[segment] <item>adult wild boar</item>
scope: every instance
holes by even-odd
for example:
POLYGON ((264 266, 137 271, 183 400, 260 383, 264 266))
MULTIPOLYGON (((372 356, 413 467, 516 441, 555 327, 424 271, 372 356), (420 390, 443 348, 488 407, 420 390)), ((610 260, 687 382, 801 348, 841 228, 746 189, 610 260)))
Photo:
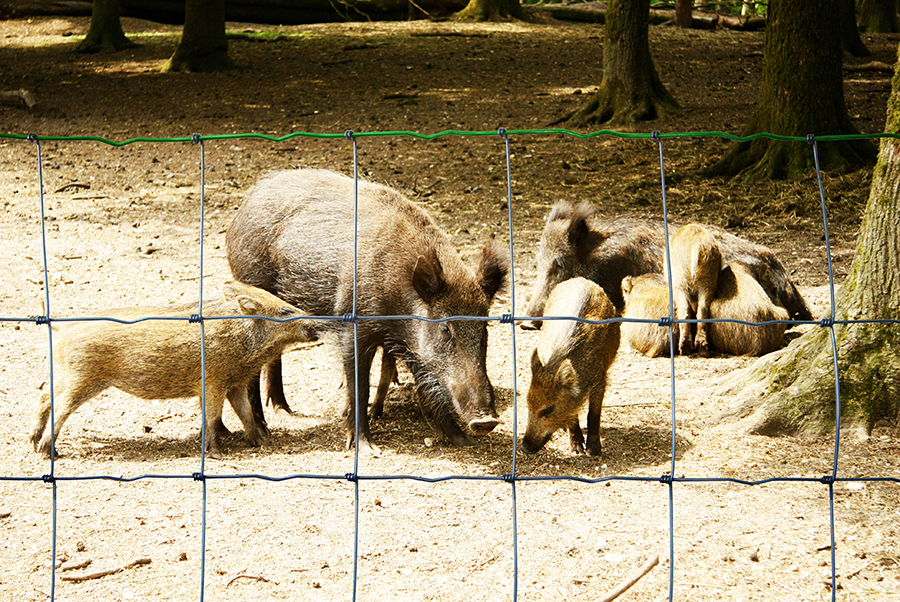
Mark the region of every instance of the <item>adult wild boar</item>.
MULTIPOLYGON (((620 217, 606 219, 593 217, 594 209, 590 203, 583 203, 573 208, 569 203, 559 202, 552 208, 543 231, 537 258, 537 279, 526 310, 526 316, 541 317, 549 292, 563 280, 578 276, 584 277, 599 284, 620 312, 624 305, 620 283, 624 277, 654 272, 665 273, 665 241, 663 221, 659 219, 620 217)), ((811 320, 810 310, 778 258, 767 247, 747 241, 713 226, 705 226, 714 236, 721 252, 723 264, 737 260, 744 262, 754 270, 772 301, 786 308, 794 320, 811 320)), ((540 320, 522 323, 524 328, 540 328, 540 320)))
MULTIPOLYGON (((201 341, 199 327, 184 320, 148 320, 131 323, 97 320, 68 325, 54 343, 54 402, 55 415, 52 432, 50 424, 51 405, 49 391, 42 394, 31 439, 35 451, 48 455, 67 418, 82 405, 106 389, 114 387, 142 399, 165 399, 201 395, 201 341)), ((278 319, 245 318, 207 320, 204 327, 207 446, 212 457, 221 457, 220 435, 227 433, 221 419, 224 400, 228 398, 244 426, 246 439, 253 445, 259 445, 264 434, 255 421, 246 395, 248 379, 289 344, 307 340, 314 336, 310 322, 298 318, 306 315, 268 292, 237 282, 228 282, 223 287, 224 299, 204 302, 204 317, 247 315, 278 319)), ((132 321, 147 317, 190 317, 198 312, 195 303, 168 307, 132 308, 107 310, 100 315, 118 320, 132 321)))
MULTIPOLYGON (((529 454, 539 451, 559 428, 566 428, 569 433, 572 452, 579 453, 585 452, 585 441, 579 423, 579 414, 584 405, 588 404, 587 427, 587 454, 599 457, 601 452, 600 421, 607 380, 607 372, 619 349, 620 327, 618 321, 597 324, 575 320, 548 320, 531 358, 532 378, 527 398, 528 408, 528 421, 522 444, 522 450, 529 454)), ((583 278, 573 278, 565 281, 554 288, 547 302, 547 315, 572 317, 593 321, 607 320, 615 317, 615 309, 600 286, 583 278)))
MULTIPOLYGON (((317 321, 318 333, 333 333, 339 340, 347 386, 347 403, 344 413, 347 447, 353 443, 358 418, 359 450, 379 453, 371 438, 367 411, 370 368, 378 346, 411 369, 421 399, 436 428, 457 445, 471 442, 453 418, 455 413, 474 435, 489 433, 498 423, 492 388, 486 372, 487 329, 485 320, 446 320, 455 316, 486 316, 494 296, 505 281, 509 266, 499 245, 485 245, 475 272, 465 265, 447 237, 425 211, 389 187, 361 179, 355 187, 354 179, 327 170, 300 169, 275 172, 258 181, 226 232, 227 256, 233 275, 241 281, 268 290, 316 316, 346 316, 354 310, 354 191, 358 198, 357 269, 356 301, 358 345, 354 342, 354 325, 334 320, 317 321), (365 316, 416 316, 427 319, 364 319, 365 316)), ((284 403, 280 359, 269 365, 269 398, 276 403, 284 403)))

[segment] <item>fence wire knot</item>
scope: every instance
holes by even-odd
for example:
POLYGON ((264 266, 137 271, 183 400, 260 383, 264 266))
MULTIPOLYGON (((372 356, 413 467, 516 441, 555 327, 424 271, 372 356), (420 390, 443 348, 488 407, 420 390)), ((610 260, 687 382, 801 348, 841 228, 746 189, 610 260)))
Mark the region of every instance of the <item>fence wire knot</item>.
POLYGON ((659 482, 662 484, 666 484, 668 485, 673 483, 674 479, 673 475, 666 473, 660 477, 659 482))
POLYGON ((44 483, 51 484, 55 482, 55 476, 51 474, 46 474, 41 476, 41 479, 44 483))
POLYGON ((36 325, 48 325, 50 324, 50 320, 49 316, 46 315, 36 316, 35 321, 36 325))
POLYGON ((344 476, 345 480, 349 482, 357 482, 358 480, 358 475, 354 473, 346 473, 344 476))
POLYGON ((193 144, 199 144, 201 140, 201 135, 197 133, 191 135, 191 139, 193 144))
POLYGON ((815 135, 811 133, 807 135, 806 140, 808 144, 813 144, 815 140, 815 135))
POLYGON ((356 317, 351 313, 346 313, 341 318, 342 322, 347 323, 352 323, 357 321, 356 317))
POLYGON ((206 477, 203 473, 199 472, 194 472, 191 476, 194 481, 203 481, 207 478, 206 477))
POLYGON ((347 140, 351 140, 353 138, 354 134, 353 130, 349 129, 345 131, 344 136, 347 140))
POLYGON ((500 127, 497 132, 498 136, 502 138, 506 138, 507 136, 507 129, 503 127, 500 127))
POLYGON ((502 480, 507 483, 512 483, 516 480, 515 479, 514 475, 510 473, 506 473, 501 476, 502 480))
POLYGON ((198 323, 203 321, 203 318, 198 314, 192 314, 189 318, 189 323, 193 324, 194 323, 198 323))
POLYGON ((660 135, 660 131, 656 130, 651 133, 651 139, 652 139, 654 143, 659 143, 660 135))
POLYGON ((822 319, 819 323, 821 327, 825 328, 829 328, 833 326, 834 324, 834 319, 830 318, 831 317, 827 317, 822 319))
POLYGON ((673 322, 671 317, 665 316, 667 317, 661 317, 659 320, 658 325, 661 327, 667 327, 672 326, 673 322))
POLYGON ((29 133, 27 136, 27 140, 31 142, 36 142, 37 140, 37 134, 35 133, 29 133))
POLYGON ((832 475, 826 475, 822 477, 821 477, 820 481, 821 483, 826 485, 830 485, 834 484, 836 478, 832 475))
POLYGON ((512 324, 513 322, 513 315, 509 313, 505 313, 507 314, 502 314, 500 318, 500 324, 512 324))

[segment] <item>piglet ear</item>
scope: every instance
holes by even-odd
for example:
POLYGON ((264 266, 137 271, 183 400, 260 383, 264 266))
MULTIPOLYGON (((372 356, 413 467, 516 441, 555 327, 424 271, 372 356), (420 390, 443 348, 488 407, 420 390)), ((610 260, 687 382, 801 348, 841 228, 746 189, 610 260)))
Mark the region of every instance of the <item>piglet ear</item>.
POLYGON ((443 275, 443 270, 441 264, 435 253, 431 253, 429 257, 421 255, 417 258, 416 263, 413 269, 412 282, 414 288, 418 295, 427 303, 431 303, 444 292, 446 285, 443 275))
POLYGON ((502 247, 499 243, 494 242, 488 244, 483 248, 477 274, 478 281, 487 298, 491 300, 505 283, 509 269, 508 258, 502 247))
POLYGON ((570 359, 566 358, 560 365, 555 376, 557 390, 567 390, 572 397, 577 397, 580 393, 577 375, 570 359))
POLYGON ((533 351, 531 358, 531 368, 533 376, 539 374, 542 369, 543 371, 543 365, 540 359, 537 347, 533 351))

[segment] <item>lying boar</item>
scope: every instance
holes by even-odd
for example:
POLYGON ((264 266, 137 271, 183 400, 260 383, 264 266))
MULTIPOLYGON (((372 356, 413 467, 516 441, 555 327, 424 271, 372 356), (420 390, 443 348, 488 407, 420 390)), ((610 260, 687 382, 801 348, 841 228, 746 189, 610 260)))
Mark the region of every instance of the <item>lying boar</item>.
MULTIPOLYGON (((745 263, 734 260, 719 273, 716 296, 710 307, 712 319, 731 319, 754 323, 784 320, 789 320, 788 312, 783 308, 772 303, 759 283, 755 271, 745 263)), ((753 356, 766 354, 781 346, 787 325, 782 323, 753 326, 731 322, 712 322, 710 326, 709 333, 710 341, 714 347, 722 353, 753 356)))
MULTIPOLYGON (((585 443, 579 423, 579 412, 587 403, 587 454, 599 457, 601 451, 600 428, 601 409, 607 383, 607 372, 618 351, 620 328, 618 322, 594 324, 570 320, 547 320, 531 359, 532 379, 527 398, 528 408, 528 422, 521 448, 527 453, 538 452, 557 430, 564 427, 569 431, 571 447, 575 453, 584 453, 585 443)), ((596 321, 615 318, 615 308, 599 286, 583 278, 575 278, 563 282, 556 286, 547 300, 546 316, 568 316, 596 321)))
MULTIPOLYGON (((50 392, 45 392, 41 398, 31 439, 36 451, 48 455, 67 418, 83 404, 108 388, 114 387, 142 399, 165 399, 201 395, 201 343, 199 327, 184 320, 149 320, 128 324, 99 320, 72 324, 63 331, 54 344, 54 410, 53 433, 50 426, 50 392)), ((212 457, 221 457, 220 437, 225 431, 221 418, 226 395, 244 426, 244 436, 252 445, 258 445, 265 434, 254 421, 246 394, 247 384, 253 374, 290 344, 310 339, 314 333, 308 320, 288 320, 306 315, 266 291, 236 282, 229 282, 223 286, 224 300, 203 302, 204 317, 248 315, 289 321, 276 321, 259 318, 213 319, 204 321, 207 447, 212 457)), ((175 307, 118 309, 102 312, 101 316, 131 321, 150 316, 188 317, 198 312, 197 303, 175 307)))
MULTIPOLYGON (((668 283, 661 274, 652 273, 638 276, 627 276, 622 281, 622 291, 625 302, 623 318, 657 320, 670 314, 668 283)), ((621 329, 622 337, 631 348, 649 357, 670 356, 670 330, 668 326, 661 326, 657 323, 643 322, 622 322, 621 329)), ((677 338, 680 325, 675 324, 673 331, 677 338)))
MULTIPOLYGON (((578 276, 594 281, 602 287, 618 310, 624 307, 620 283, 624 277, 654 272, 665 273, 665 240, 663 220, 623 217, 607 219, 593 217, 594 208, 587 202, 574 207, 563 201, 554 206, 549 215, 542 236, 537 258, 537 279, 526 310, 526 316, 541 317, 550 291, 562 280, 578 276)), ((811 312, 779 260, 770 249, 739 238, 713 226, 705 226, 715 238, 725 263, 740 260, 751 266, 771 299, 786 308, 793 319, 810 320, 811 312), (765 278, 759 276, 764 270, 765 278)), ((524 328, 540 328, 540 320, 523 322, 524 328)))
MULTIPOLYGON (((676 319, 681 320, 695 319, 707 321, 710 317, 710 304, 716 293, 717 278, 722 266, 722 259, 717 242, 708 229, 698 224, 689 224, 679 228, 670 239, 673 298, 676 319)), ((690 323, 679 323, 678 354, 689 355, 694 348, 700 355, 709 356, 707 335, 709 324, 705 322, 697 322, 695 330, 690 323)))
MULTIPOLYGON (((450 241, 426 213, 394 189, 361 179, 356 187, 353 179, 327 170, 303 169, 272 173, 257 183, 226 232, 228 262, 236 279, 268 290, 316 316, 344 316, 352 313, 356 294, 358 346, 354 342, 354 325, 335 320, 317 321, 317 332, 334 334, 339 341, 348 390, 344 421, 348 448, 354 442, 357 417, 360 451, 380 452, 371 439, 367 409, 369 398, 369 373, 378 346, 408 367, 415 378, 420 398, 436 428, 455 444, 471 443, 453 417, 457 415, 474 435, 490 432, 498 423, 492 386, 486 374, 487 329, 485 321, 447 319, 457 316, 487 316, 492 300, 506 279, 509 265, 499 245, 486 245, 475 272, 465 265, 450 241), (357 285, 354 290, 354 194, 358 198, 357 285), (428 319, 364 319, 368 317, 406 315, 428 319)), ((285 405, 279 359, 269 367, 269 398, 285 405)))

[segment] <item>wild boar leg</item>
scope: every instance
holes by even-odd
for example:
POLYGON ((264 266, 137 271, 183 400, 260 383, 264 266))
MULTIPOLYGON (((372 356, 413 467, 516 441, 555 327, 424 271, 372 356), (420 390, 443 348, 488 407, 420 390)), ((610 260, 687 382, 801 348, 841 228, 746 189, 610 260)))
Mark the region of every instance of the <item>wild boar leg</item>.
POLYGON ((239 385, 229 390, 226 395, 232 407, 244 426, 244 438, 251 446, 257 446, 261 445, 265 435, 262 428, 258 424, 254 413, 248 398, 248 388, 242 385, 239 385))
POLYGON ((397 376, 396 361, 393 355, 383 349, 382 356, 381 371, 379 384, 376 393, 375 398, 368 411, 369 419, 374 420, 381 418, 383 414, 383 406, 391 383, 396 381, 397 376))
POLYGON ((570 443, 571 451, 576 454, 582 454, 585 452, 584 441, 584 436, 577 417, 567 426, 570 437, 570 443))
MULTIPOLYGON (((380 449, 373 443, 370 431, 367 409, 370 389, 369 384, 370 373, 374 352, 360 350, 358 360, 356 356, 353 331, 349 329, 342 337, 342 351, 347 389, 347 400, 343 414, 346 437, 346 448, 350 449, 355 441, 359 452, 371 455, 380 455, 380 449), (357 430, 358 419, 358 439, 356 442, 357 430)), ((366 348, 365 344, 359 347, 366 348)))
POLYGON ((588 455, 597 457, 601 455, 601 446, 600 429, 602 405, 606 387, 605 377, 600 377, 589 394, 589 408, 587 418, 587 442, 586 446, 588 455))
POLYGON ((290 415, 293 415, 285 396, 284 392, 282 370, 282 360, 280 356, 266 366, 267 384, 267 399, 269 404, 277 411, 283 411, 290 415))

